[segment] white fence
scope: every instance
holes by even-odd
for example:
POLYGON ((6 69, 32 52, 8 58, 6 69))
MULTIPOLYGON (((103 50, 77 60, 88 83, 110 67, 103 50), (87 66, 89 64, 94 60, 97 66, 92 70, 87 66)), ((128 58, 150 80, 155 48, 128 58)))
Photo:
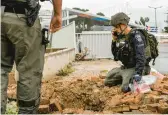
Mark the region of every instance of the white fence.
POLYGON ((88 50, 88 56, 87 54, 86 59, 103 58, 111 58, 113 57, 111 52, 111 48, 112 36, 110 31, 85 31, 81 33, 77 33, 76 35, 77 43, 78 52, 79 51, 80 47, 83 51, 85 47, 88 48, 89 52, 88 50), (80 42, 80 46, 79 44, 80 42))
POLYGON ((73 22, 68 25, 64 27, 60 30, 57 32, 53 34, 52 39, 52 45, 51 43, 52 48, 74 48, 76 49, 75 33, 75 22, 73 22))

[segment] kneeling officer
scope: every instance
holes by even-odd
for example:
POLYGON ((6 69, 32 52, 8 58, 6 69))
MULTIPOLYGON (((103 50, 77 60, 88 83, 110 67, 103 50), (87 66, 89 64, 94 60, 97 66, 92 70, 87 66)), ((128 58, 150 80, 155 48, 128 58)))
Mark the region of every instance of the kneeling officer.
POLYGON ((134 80, 138 82, 141 80, 143 71, 145 64, 145 46, 144 37, 141 33, 137 31, 132 31, 134 30, 130 27, 128 25, 130 18, 124 13, 121 12, 116 14, 111 17, 111 24, 114 28, 112 32, 113 36, 112 45, 112 49, 111 49, 114 56, 114 60, 117 61, 121 61, 122 63, 124 65, 118 68, 115 68, 108 72, 108 73, 105 79, 105 85, 108 86, 114 86, 119 84, 123 84, 121 86, 121 90, 126 93, 126 92, 130 91, 129 84, 131 82, 134 80))

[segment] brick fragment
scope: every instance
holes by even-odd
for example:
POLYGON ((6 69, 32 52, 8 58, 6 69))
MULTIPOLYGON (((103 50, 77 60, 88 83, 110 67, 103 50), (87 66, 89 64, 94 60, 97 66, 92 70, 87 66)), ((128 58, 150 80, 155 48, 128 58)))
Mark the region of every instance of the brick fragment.
POLYGON ((82 113, 85 114, 94 114, 94 112, 92 111, 86 110, 82 113))
POLYGON ((131 105, 129 106, 131 110, 138 110, 139 106, 137 105, 131 105))
POLYGON ((103 114, 113 114, 113 111, 103 111, 103 114))
POLYGON ((138 110, 132 110, 132 114, 142 114, 142 112, 138 110))
POLYGON ((152 104, 153 102, 153 98, 149 96, 146 96, 143 101, 144 104, 152 104))
POLYGON ((117 107, 112 107, 111 110, 112 111, 116 113, 124 112, 123 111, 123 107, 121 106, 115 106, 117 107))
POLYGON ((48 105, 50 102, 50 100, 44 97, 42 97, 40 101, 40 105, 48 105))
POLYGON ((63 114, 74 114, 75 112, 74 108, 67 108, 63 110, 63 114))
POLYGON ((45 114, 49 113, 49 105, 40 105, 38 111, 40 114, 45 114))
POLYGON ((159 96, 153 96, 153 99, 154 103, 158 103, 159 101, 163 99, 163 97, 159 96))
POLYGON ((123 114, 129 114, 129 115, 134 113, 130 112, 123 112, 123 114))
POLYGON ((92 76, 91 79, 91 81, 98 82, 100 81, 100 78, 95 76, 92 76))
POLYGON ((127 105, 123 105, 122 108, 122 112, 129 112, 130 111, 130 107, 127 105))
POLYGON ((162 114, 168 114, 168 106, 159 106, 158 108, 158 112, 162 114))
POLYGON ((152 112, 156 112, 158 107, 158 104, 148 104, 147 107, 147 109, 151 110, 152 112))
POLYGON ((168 90, 168 85, 166 83, 163 87, 163 88, 168 90))
POLYGON ((168 81, 168 77, 164 77, 162 81, 168 81))

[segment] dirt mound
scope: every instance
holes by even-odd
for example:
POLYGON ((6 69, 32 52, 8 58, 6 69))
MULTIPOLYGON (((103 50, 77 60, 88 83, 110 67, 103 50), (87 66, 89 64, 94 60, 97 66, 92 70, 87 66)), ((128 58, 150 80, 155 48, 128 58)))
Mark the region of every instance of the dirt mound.
MULTIPOLYGON (((94 76, 90 77, 87 77, 83 79, 75 79, 68 81, 55 79, 45 82, 42 83, 41 96, 40 113, 82 113, 90 114, 99 113, 107 113, 105 114, 114 113, 121 113, 132 114, 139 113, 137 114, 144 113, 168 113, 168 85, 167 87, 168 81, 168 77, 167 77, 162 80, 158 79, 156 83, 155 84, 151 86, 152 90, 150 93, 144 94, 138 94, 132 93, 130 92, 125 94, 120 91, 120 87, 119 86, 109 87, 104 86, 104 77, 98 76, 94 76)), ((16 87, 17 86, 11 86, 9 87, 9 91, 13 91, 16 87)))

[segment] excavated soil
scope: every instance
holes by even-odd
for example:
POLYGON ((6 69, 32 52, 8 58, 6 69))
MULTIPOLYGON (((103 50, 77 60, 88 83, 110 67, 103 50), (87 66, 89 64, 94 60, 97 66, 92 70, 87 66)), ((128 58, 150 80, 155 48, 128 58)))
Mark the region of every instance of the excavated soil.
MULTIPOLYGON (((108 61, 102 62, 99 61, 95 62, 86 62, 84 65, 84 62, 80 62, 76 63, 74 67, 77 70, 71 75, 65 77, 61 77, 57 76, 57 77, 50 80, 42 83, 41 96, 41 105, 39 113, 53 113, 51 114, 63 113, 90 114, 99 114, 106 113, 104 114, 114 113, 133 114, 146 113, 150 114, 155 113, 168 113, 168 75, 163 79, 158 79, 156 83, 151 86, 152 91, 146 94, 137 94, 129 92, 125 94, 120 91, 120 86, 108 87, 104 86, 105 73, 101 72, 102 68, 107 68, 105 69, 110 70, 109 63, 108 61), (52 105, 52 100, 56 100, 56 109, 52 105), (100 66, 101 62, 104 67, 99 68, 96 66, 100 66)), ((8 87, 8 98, 16 98, 16 84, 13 84, 8 87), (11 95, 10 92, 14 92, 11 95)), ((116 66, 110 67, 112 68, 116 66)))

